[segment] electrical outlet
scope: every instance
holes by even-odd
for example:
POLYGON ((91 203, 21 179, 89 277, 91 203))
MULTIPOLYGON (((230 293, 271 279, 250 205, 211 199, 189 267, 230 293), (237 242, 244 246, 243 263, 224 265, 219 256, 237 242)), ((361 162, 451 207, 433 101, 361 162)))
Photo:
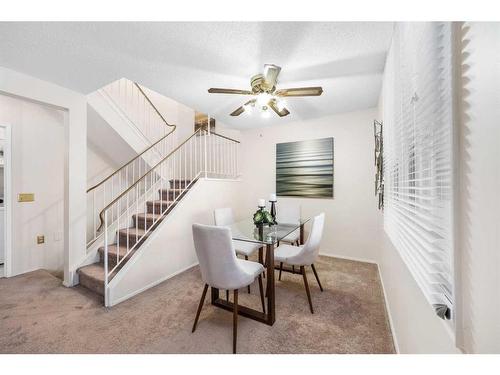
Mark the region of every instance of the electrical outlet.
POLYGON ((40 235, 38 236, 37 237, 37 244, 43 244, 45 242, 45 238, 44 235, 40 235))

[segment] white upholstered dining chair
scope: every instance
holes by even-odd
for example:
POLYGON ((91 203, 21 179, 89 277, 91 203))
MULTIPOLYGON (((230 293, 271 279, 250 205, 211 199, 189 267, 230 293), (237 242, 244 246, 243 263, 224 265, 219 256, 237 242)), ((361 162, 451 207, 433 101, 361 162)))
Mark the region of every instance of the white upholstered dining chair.
POLYGON ((311 313, 314 313, 310 292, 305 269, 306 266, 311 266, 321 291, 323 291, 314 263, 317 259, 319 254, 319 248, 323 232, 325 214, 321 213, 313 218, 312 222, 311 231, 307 240, 303 246, 292 246, 287 244, 283 244, 277 247, 275 251, 275 261, 280 263, 279 280, 281 280, 281 274, 283 270, 283 264, 300 267, 300 273, 302 274, 311 313))
POLYGON ((238 289, 248 286, 258 278, 260 294, 263 312, 265 313, 265 305, 263 293, 262 276, 264 269, 262 264, 237 258, 234 250, 230 228, 211 226, 199 224, 193 224, 192 228, 194 244, 200 267, 202 279, 205 284, 197 311, 195 320, 193 325, 192 332, 195 332, 198 321, 204 302, 207 290, 209 286, 214 288, 234 291, 233 312, 233 353, 236 353, 237 333, 238 301, 238 289))
MULTIPOLYGON (((282 202, 284 203, 279 203, 276 216, 276 219, 279 224, 297 224, 300 222, 301 214, 301 206, 297 204, 282 202)), ((298 229, 281 239, 280 242, 284 242, 299 246, 300 236, 300 230, 298 229)))
MULTIPOLYGON (((237 254, 244 257, 246 261, 250 256, 255 253, 255 251, 259 250, 259 259, 263 264, 263 253, 262 246, 256 243, 243 241, 233 240, 233 245, 237 254)), ((214 210, 214 221, 216 226, 225 226, 230 227, 234 222, 234 217, 232 208, 219 208, 214 210)), ((248 293, 250 293, 250 286, 248 286, 248 293)))

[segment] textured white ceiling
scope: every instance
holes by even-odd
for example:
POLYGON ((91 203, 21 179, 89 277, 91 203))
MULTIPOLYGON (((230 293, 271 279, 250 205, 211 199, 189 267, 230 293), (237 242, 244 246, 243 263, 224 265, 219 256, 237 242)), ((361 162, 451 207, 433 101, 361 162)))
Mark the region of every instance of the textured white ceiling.
POLYGON ((392 23, 369 22, 333 23, 276 22, 138 23, 0 23, 0 65, 50 81, 83 93, 89 93, 118 78, 126 77, 200 111, 207 112, 227 125, 242 128, 307 119, 348 111, 372 107, 377 104, 385 58, 392 34, 392 23), (291 114, 283 119, 273 115, 267 120, 256 114, 230 118, 229 113, 247 100, 244 96, 207 94, 208 87, 223 87, 249 89, 250 76, 262 72, 265 62, 282 66, 277 87, 322 86, 324 90, 322 97, 290 98, 286 102, 291 114))

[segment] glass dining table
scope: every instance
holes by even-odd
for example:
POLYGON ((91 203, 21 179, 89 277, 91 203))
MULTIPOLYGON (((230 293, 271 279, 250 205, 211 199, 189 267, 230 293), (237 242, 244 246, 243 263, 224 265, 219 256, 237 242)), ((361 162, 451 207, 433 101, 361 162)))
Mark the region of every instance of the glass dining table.
MULTIPOLYGON (((239 221, 230 225, 233 240, 255 243, 262 245, 266 252, 265 263, 262 258, 258 261, 263 263, 266 269, 266 288, 267 306, 266 313, 238 304, 238 314, 257 321, 270 325, 274 324, 276 317, 275 301, 274 252, 275 246, 284 238, 295 231, 299 229, 299 243, 304 244, 304 226, 311 218, 302 219, 295 223, 280 223, 273 225, 256 226, 251 219, 239 221)), ((220 298, 218 288, 211 288, 211 304, 229 311, 233 311, 233 303, 225 299, 220 298)))

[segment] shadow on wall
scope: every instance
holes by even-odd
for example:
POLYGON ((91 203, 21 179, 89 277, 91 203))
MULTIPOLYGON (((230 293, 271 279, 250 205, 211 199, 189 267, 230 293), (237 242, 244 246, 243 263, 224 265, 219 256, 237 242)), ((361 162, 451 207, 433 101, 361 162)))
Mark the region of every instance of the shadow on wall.
POLYGON ((459 254, 458 274, 459 280, 457 297, 463 299, 456 304, 461 308, 457 323, 457 345, 469 353, 500 353, 500 325, 498 319, 500 304, 498 297, 498 270, 500 266, 500 257, 498 253, 499 208, 498 188, 499 174, 498 141, 499 137, 498 120, 500 113, 498 102, 498 92, 494 82, 498 82, 500 71, 498 64, 500 53, 498 46, 494 47, 500 33, 500 24, 490 23, 465 23, 460 27, 458 45, 461 61, 459 82, 459 112, 460 128, 459 135, 460 179, 457 250, 459 254))

